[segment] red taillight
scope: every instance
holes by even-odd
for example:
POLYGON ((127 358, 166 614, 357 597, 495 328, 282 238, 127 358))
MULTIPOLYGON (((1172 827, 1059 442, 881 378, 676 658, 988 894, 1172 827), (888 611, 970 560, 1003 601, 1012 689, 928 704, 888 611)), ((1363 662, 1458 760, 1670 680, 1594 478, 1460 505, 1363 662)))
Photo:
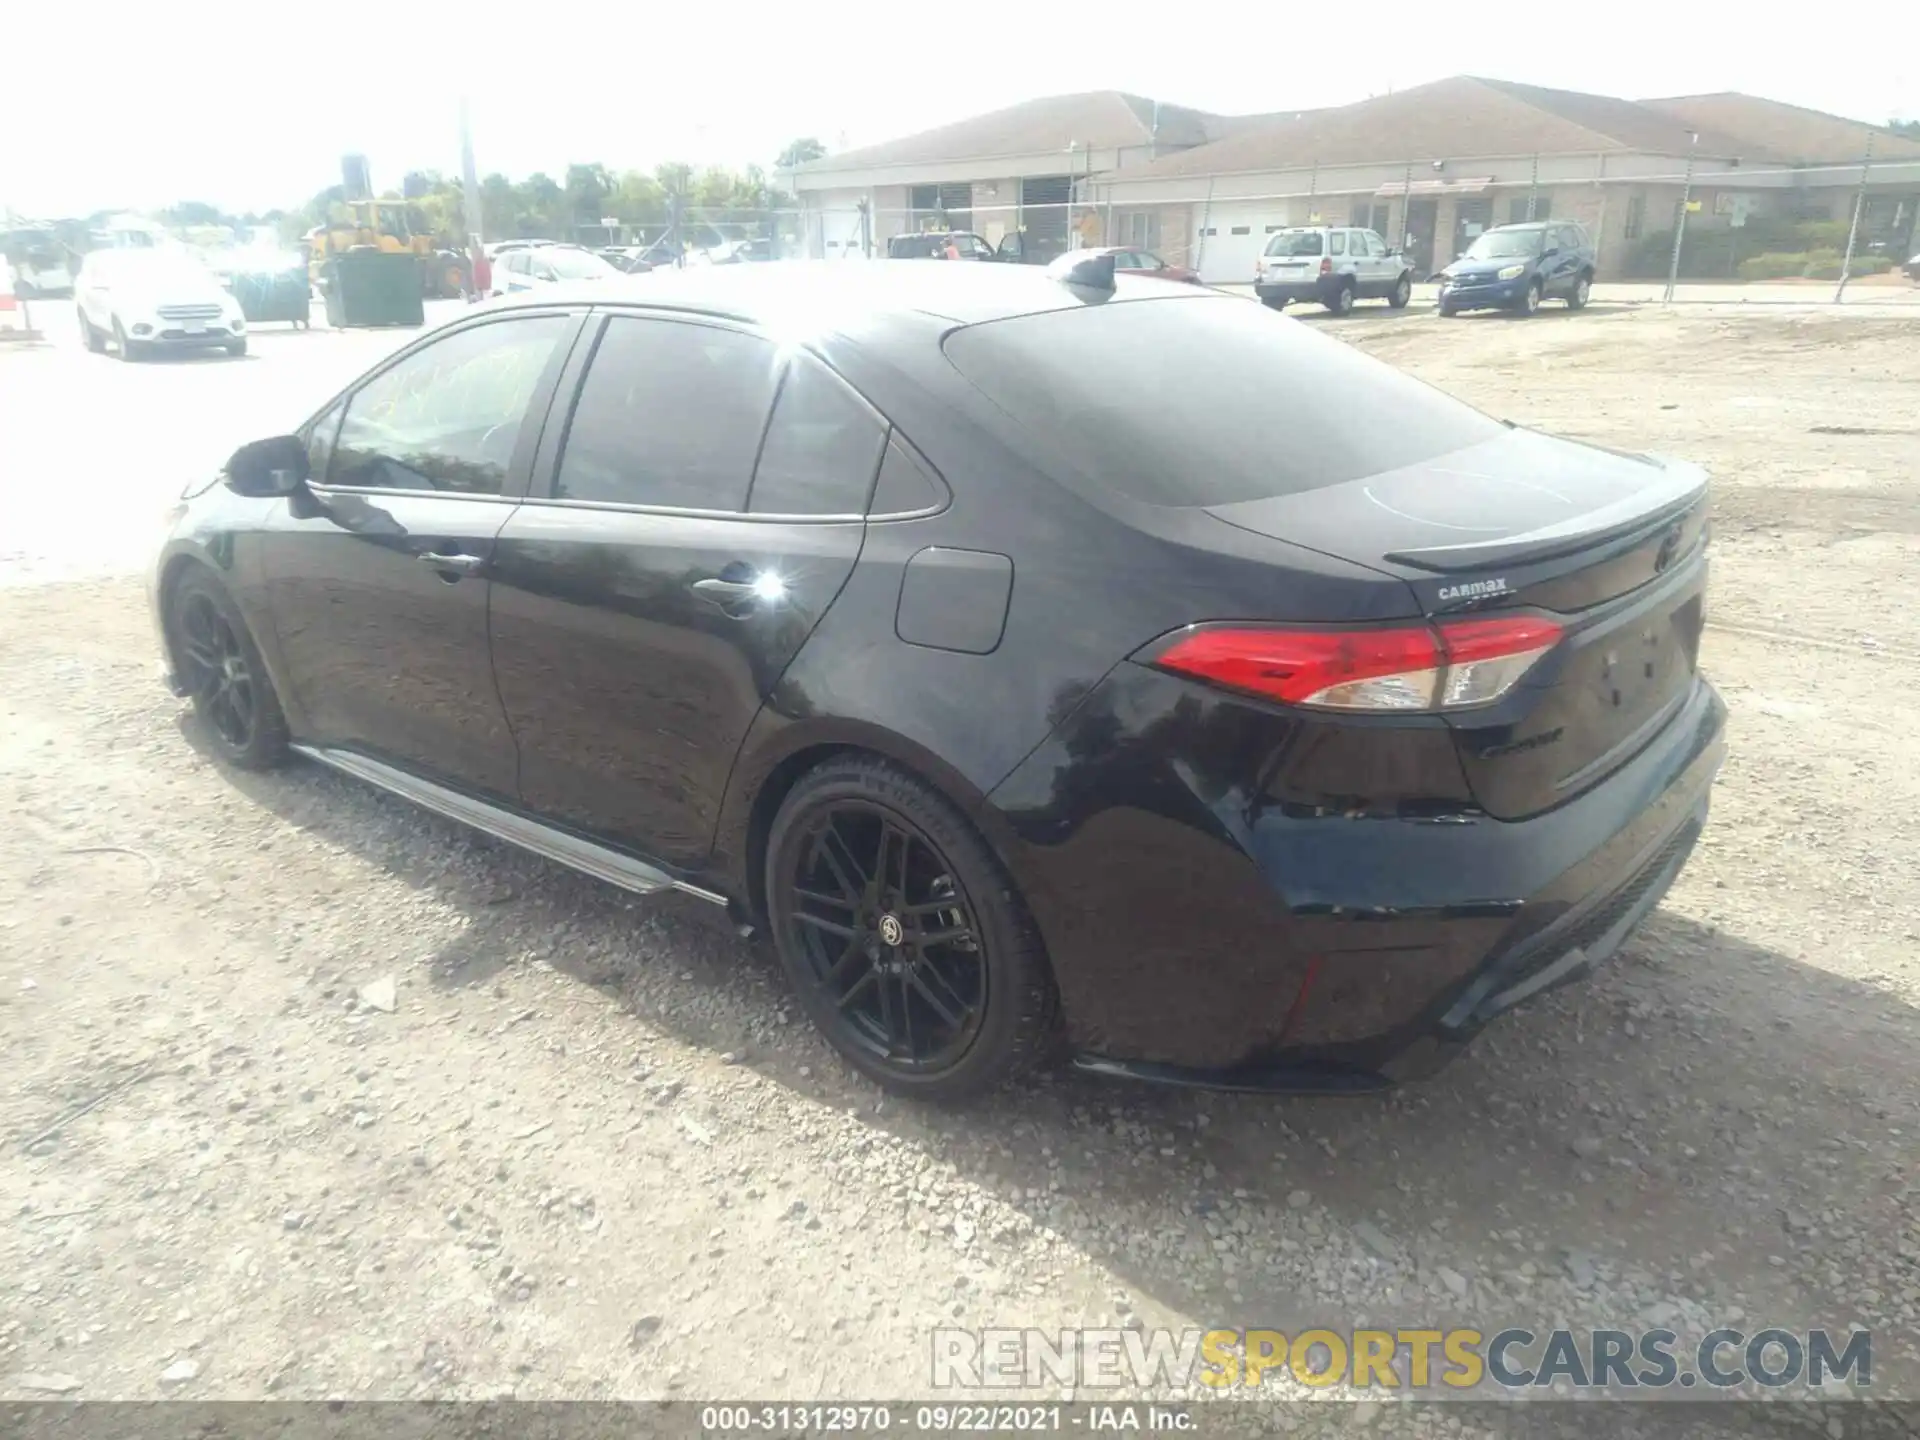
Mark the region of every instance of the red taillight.
POLYGON ((1561 637, 1561 626, 1537 615, 1446 621, 1436 624, 1373 629, 1301 629, 1270 627, 1225 627, 1193 630, 1173 641, 1151 662, 1161 668, 1287 704, 1326 709, 1374 711, 1424 711, 1486 704, 1503 694, 1561 637))

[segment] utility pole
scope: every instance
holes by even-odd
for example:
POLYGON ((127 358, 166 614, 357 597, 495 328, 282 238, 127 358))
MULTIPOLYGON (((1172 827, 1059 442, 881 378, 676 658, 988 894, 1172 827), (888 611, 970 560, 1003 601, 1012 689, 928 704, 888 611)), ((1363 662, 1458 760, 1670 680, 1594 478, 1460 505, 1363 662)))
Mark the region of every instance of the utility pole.
POLYGON ((1682 196, 1678 212, 1668 277, 1662 303, 1671 303, 1675 290, 1688 209, 1697 148, 1698 133, 1689 131, 1689 145, 1682 196))
POLYGON ((475 246, 482 244, 484 240, 480 190, 472 145, 468 99, 462 96, 459 103, 459 121, 463 192, 463 207, 469 244, 475 246))
POLYGON ((1859 184, 1849 232, 1848 242, 1833 303, 1840 304, 1848 281, 1857 237, 1863 213, 1873 154, 1874 133, 1869 131, 1859 184))

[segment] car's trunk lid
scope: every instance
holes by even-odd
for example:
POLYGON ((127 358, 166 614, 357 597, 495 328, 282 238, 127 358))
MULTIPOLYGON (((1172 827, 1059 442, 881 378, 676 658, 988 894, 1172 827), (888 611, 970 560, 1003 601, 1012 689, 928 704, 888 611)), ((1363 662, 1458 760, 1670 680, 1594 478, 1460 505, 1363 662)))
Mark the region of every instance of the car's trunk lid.
POLYGON ((1429 617, 1517 609, 1549 612, 1564 626, 1563 640, 1506 695, 1487 707, 1449 714, 1474 797, 1490 814, 1507 819, 1533 814, 1578 795, 1644 747, 1680 708, 1695 676, 1705 578, 1706 483, 1698 467, 1625 454, 1516 430, 1423 464, 1293 495, 1211 507, 1218 519, 1393 573, 1408 585, 1429 617))

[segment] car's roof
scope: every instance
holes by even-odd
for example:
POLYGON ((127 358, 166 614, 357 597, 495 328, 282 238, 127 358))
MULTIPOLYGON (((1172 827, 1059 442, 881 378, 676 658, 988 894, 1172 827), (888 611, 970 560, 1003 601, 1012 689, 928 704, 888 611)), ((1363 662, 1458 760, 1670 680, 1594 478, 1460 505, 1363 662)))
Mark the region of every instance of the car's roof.
POLYGON ((722 266, 659 270, 575 287, 563 284, 489 303, 492 308, 515 308, 573 302, 601 305, 622 303, 722 316, 780 329, 802 319, 813 329, 829 331, 845 328, 838 319, 893 313, 919 313, 965 325, 1094 303, 1168 298, 1170 287, 1152 280, 1120 275, 1111 294, 1066 284, 1038 266, 1003 264, 929 264, 923 261, 778 261, 750 266, 722 266))

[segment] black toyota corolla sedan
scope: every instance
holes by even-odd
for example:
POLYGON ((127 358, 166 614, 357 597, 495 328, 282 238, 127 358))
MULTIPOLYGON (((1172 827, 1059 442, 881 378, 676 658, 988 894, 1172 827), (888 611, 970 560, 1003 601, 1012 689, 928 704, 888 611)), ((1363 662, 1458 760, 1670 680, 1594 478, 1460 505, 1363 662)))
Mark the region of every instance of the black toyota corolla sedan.
POLYGON ((1084 1068, 1187 1084, 1276 1091, 1358 1092, 1428 1072, 1499 1012, 1606 959, 1669 887, 1704 825, 1725 710, 1697 667, 1708 532, 1705 477, 1695 466, 1568 442, 1504 424, 1264 306, 1071 258, 1054 266, 751 265, 649 276, 489 305, 419 338, 323 404, 297 434, 257 440, 183 497, 152 583, 170 676, 231 764, 263 768, 300 754, 628 890, 683 889, 767 931, 806 1011, 854 1066, 891 1089, 939 1099, 979 1092, 1064 1045, 1084 1068))

